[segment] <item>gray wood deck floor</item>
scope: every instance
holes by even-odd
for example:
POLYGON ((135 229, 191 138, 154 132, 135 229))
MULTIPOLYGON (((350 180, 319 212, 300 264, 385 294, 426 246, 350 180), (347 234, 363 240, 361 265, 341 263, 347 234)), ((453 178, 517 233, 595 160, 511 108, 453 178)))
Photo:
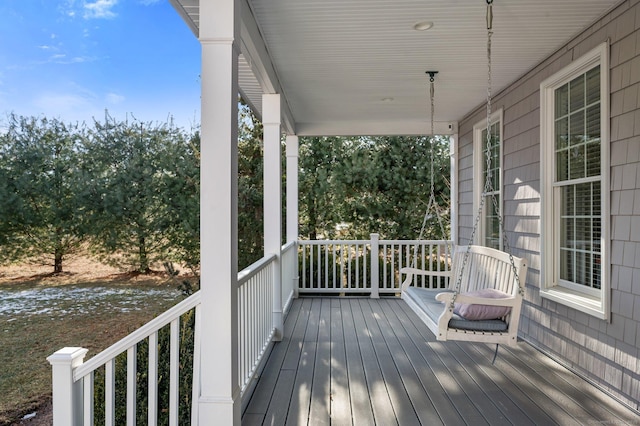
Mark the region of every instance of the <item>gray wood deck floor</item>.
POLYGON ((640 424, 640 418, 630 410, 523 342, 516 348, 501 347, 495 365, 490 365, 494 348, 484 344, 438 342, 403 301, 396 299, 303 298, 295 300, 286 320, 284 340, 275 345, 243 416, 242 425, 438 425, 553 425, 640 424))

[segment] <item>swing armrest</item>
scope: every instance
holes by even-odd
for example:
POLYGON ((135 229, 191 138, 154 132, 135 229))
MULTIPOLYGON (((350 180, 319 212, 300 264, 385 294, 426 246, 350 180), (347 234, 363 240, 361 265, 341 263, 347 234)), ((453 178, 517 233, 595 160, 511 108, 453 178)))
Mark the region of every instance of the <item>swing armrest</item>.
POLYGON ((404 267, 400 269, 400 274, 406 274, 407 276, 403 282, 401 286, 401 290, 404 291, 412 284, 414 276, 418 275, 427 276, 432 276, 436 277, 440 276, 445 277, 451 277, 451 271, 441 271, 425 270, 417 268, 409 267, 404 267))

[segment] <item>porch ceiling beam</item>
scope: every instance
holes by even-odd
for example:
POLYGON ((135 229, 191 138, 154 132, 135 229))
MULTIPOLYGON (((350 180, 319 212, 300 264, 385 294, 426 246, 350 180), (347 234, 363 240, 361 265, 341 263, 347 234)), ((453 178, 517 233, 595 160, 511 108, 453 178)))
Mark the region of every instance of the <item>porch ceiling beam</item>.
POLYGON ((241 51, 251 69, 263 90, 263 94, 281 94, 282 98, 281 106, 282 122, 284 130, 287 134, 296 134, 296 126, 290 109, 288 104, 286 95, 283 90, 260 31, 248 2, 244 0, 242 1, 241 24, 241 51))
MULTIPOLYGON (((361 122, 353 123, 336 121, 328 123, 297 123, 296 130, 297 136, 357 136, 361 135, 376 136, 401 135, 428 135, 431 131, 431 123, 426 121, 422 123, 409 120, 405 121, 399 121, 395 120, 390 122, 382 121, 373 121, 364 124, 361 122)), ((434 133, 438 135, 452 135, 457 133, 458 126, 457 122, 434 122, 434 133)))

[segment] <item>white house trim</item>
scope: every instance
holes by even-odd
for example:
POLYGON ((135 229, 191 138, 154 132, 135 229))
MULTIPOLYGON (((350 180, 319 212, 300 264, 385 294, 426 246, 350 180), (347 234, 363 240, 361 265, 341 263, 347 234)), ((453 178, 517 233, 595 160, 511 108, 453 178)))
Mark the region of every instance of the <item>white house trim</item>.
MULTIPOLYGON (((610 139, 609 130, 610 112, 609 101, 610 93, 609 42, 604 42, 545 80, 540 85, 540 97, 541 183, 541 278, 540 293, 542 297, 570 307, 601 319, 610 320, 611 305, 610 296, 611 283, 610 264, 610 211, 610 139), (558 285, 555 279, 556 262, 559 257, 556 249, 558 238, 554 233, 554 228, 558 228, 559 224, 555 223, 554 206, 559 202, 557 192, 554 187, 555 166, 554 143, 554 90, 572 78, 589 70, 598 64, 600 65, 600 138, 601 176, 601 289, 593 291, 579 291, 558 285)), ((581 181, 590 181, 589 177, 581 181)))
POLYGON ((229 425, 241 425, 241 408, 238 369, 238 299, 237 288, 238 276, 237 209, 238 178, 237 147, 238 119, 237 99, 238 91, 238 66, 241 0, 236 0, 200 1, 200 19, 199 34, 202 47, 201 142, 201 199, 201 288, 202 322, 207 325, 206 338, 201 339, 200 393, 198 401, 199 423, 203 425, 215 423, 229 425))
POLYGON ((276 258, 273 267, 273 325, 275 329, 273 341, 281 341, 283 332, 282 291, 281 255, 282 237, 281 167, 281 144, 280 140, 281 134, 280 128, 281 124, 281 96, 277 94, 263 94, 262 100, 263 104, 264 163, 263 171, 264 175, 264 255, 276 254, 276 258))

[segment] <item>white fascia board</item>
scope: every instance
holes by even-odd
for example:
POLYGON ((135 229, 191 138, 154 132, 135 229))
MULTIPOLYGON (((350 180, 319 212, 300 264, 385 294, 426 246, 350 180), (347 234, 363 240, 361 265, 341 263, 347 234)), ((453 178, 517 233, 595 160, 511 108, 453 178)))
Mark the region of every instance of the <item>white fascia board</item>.
POLYGON ((199 30, 197 25, 186 10, 183 4, 183 1, 177 0, 169 0, 170 3, 194 34, 196 38, 199 38, 199 30))
POLYGON ((280 94, 282 97, 281 107, 282 113, 282 125, 286 133, 291 134, 295 134, 296 128, 294 120, 289 107, 286 95, 283 90, 263 39, 248 2, 245 0, 242 3, 241 26, 241 49, 243 54, 265 94, 280 94))
MULTIPOLYGON (((342 122, 333 121, 331 122, 297 123, 297 136, 362 136, 360 135, 375 136, 410 135, 427 135, 431 133, 430 123, 411 121, 400 121, 342 122)), ((457 133, 458 129, 458 122, 434 122, 434 133, 437 135, 453 135, 457 133)))

